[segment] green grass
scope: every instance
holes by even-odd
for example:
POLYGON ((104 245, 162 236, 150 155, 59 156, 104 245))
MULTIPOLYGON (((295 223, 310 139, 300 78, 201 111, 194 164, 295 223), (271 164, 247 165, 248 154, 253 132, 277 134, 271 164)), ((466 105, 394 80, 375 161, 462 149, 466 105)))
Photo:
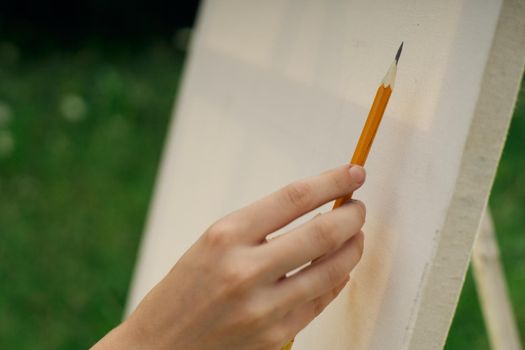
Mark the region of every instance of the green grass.
POLYGON ((35 59, 21 55, 18 59, 5 58, 0 67, 0 89, 1 115, 11 114, 11 122, 2 122, 1 133, 12 135, 15 144, 10 153, 0 141, 0 348, 21 349, 81 349, 93 343, 118 322, 122 315, 127 290, 149 202, 172 104, 184 57, 161 44, 135 52, 105 53, 95 49, 74 53, 47 54, 35 59))
MULTIPOLYGON (((183 55, 162 44, 145 48, 110 50, 88 48, 75 53, 47 53, 34 57, 17 51, 13 46, 0 43, 0 347, 12 349, 72 349, 85 348, 92 344, 120 320, 159 160, 161 150, 181 70, 183 55)), ((520 152, 525 148, 525 96, 523 91, 505 151, 491 201, 510 289, 521 331, 525 336, 525 214, 525 161, 520 152)), ((488 344, 472 280, 469 274, 446 349, 488 349, 488 344)))

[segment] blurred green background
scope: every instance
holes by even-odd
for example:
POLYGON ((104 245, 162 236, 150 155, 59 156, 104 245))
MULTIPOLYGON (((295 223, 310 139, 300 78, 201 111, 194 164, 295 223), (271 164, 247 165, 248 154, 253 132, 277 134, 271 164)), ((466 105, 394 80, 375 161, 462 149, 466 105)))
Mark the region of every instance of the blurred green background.
MULTIPOLYGON (((45 21, 39 24, 44 34, 38 41, 33 35, 39 29, 25 26, 23 21, 11 20, 12 24, 0 26, 0 78, 0 348, 19 349, 75 349, 88 347, 118 323, 121 318, 138 246, 181 73, 189 31, 185 29, 193 20, 195 5, 172 24, 159 25, 139 37, 119 21, 92 33, 89 26, 70 30, 76 35, 66 35, 60 41, 60 27, 49 29, 45 21), (115 27, 119 27, 123 33, 115 35, 115 27)), ((522 338, 525 339, 525 161, 522 153, 525 148, 525 91, 522 83, 520 96, 490 202, 494 218, 510 293, 522 338)), ((472 277, 469 271, 445 349, 489 349, 488 342, 472 277)))

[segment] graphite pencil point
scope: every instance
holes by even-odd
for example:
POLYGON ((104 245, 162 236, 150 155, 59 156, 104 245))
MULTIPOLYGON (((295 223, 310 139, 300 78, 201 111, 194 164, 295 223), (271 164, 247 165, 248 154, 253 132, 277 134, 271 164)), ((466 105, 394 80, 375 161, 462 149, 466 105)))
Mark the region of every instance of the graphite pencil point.
POLYGON ((395 59, 397 65, 398 62, 402 51, 403 45, 404 42, 402 42, 396 54, 395 59))

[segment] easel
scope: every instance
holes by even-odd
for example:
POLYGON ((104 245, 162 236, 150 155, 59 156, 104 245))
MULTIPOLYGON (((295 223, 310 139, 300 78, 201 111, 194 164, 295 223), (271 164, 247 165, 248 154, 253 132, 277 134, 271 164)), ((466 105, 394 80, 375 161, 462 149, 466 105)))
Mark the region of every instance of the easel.
POLYGON ((478 230, 477 237, 472 254, 472 267, 483 315, 492 349, 497 350, 517 350, 522 349, 512 309, 512 304, 509 298, 505 278, 500 260, 500 255, 495 232, 492 216, 488 207, 486 208, 482 221, 478 230))
MULTIPOLYGON (((363 191, 372 214, 367 220, 367 250, 346 291, 296 338, 295 348, 305 350, 329 349, 400 350, 441 349, 445 342, 503 146, 523 70, 525 51, 524 0, 486 1, 379 1, 372 9, 367 1, 207 1, 201 9, 175 117, 167 142, 128 303, 129 313, 212 221, 293 180, 316 173, 347 159, 348 138, 360 131, 364 106, 370 106, 370 92, 376 89, 376 63, 392 52, 391 42, 410 42, 413 55, 404 56, 403 79, 398 82, 402 91, 391 106, 374 152, 376 161, 368 164, 370 186, 363 191), (204 203, 194 198, 208 198, 204 203)), ((508 302, 490 288, 505 290, 497 259, 494 246, 486 253, 481 235, 472 260, 485 262, 485 273, 476 273, 484 310, 495 349, 519 349, 519 345, 506 345, 509 317, 495 317, 491 305, 508 302)))

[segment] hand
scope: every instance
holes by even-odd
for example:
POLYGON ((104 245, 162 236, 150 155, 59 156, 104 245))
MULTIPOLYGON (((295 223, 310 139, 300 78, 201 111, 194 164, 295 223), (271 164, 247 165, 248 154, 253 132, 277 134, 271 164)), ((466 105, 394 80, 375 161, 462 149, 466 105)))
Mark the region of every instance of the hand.
POLYGON ((242 350, 278 350, 310 322, 334 299, 349 280, 349 274, 362 256, 364 238, 361 229, 365 220, 365 207, 360 201, 352 201, 334 210, 318 216, 281 236, 266 242, 268 235, 308 212, 326 203, 356 190, 364 183, 365 173, 361 167, 345 165, 316 176, 293 183, 215 222, 178 261, 164 279, 153 288, 129 318, 96 345, 95 349, 127 349, 242 350), (310 264, 291 275, 286 274, 310 262, 310 264))

